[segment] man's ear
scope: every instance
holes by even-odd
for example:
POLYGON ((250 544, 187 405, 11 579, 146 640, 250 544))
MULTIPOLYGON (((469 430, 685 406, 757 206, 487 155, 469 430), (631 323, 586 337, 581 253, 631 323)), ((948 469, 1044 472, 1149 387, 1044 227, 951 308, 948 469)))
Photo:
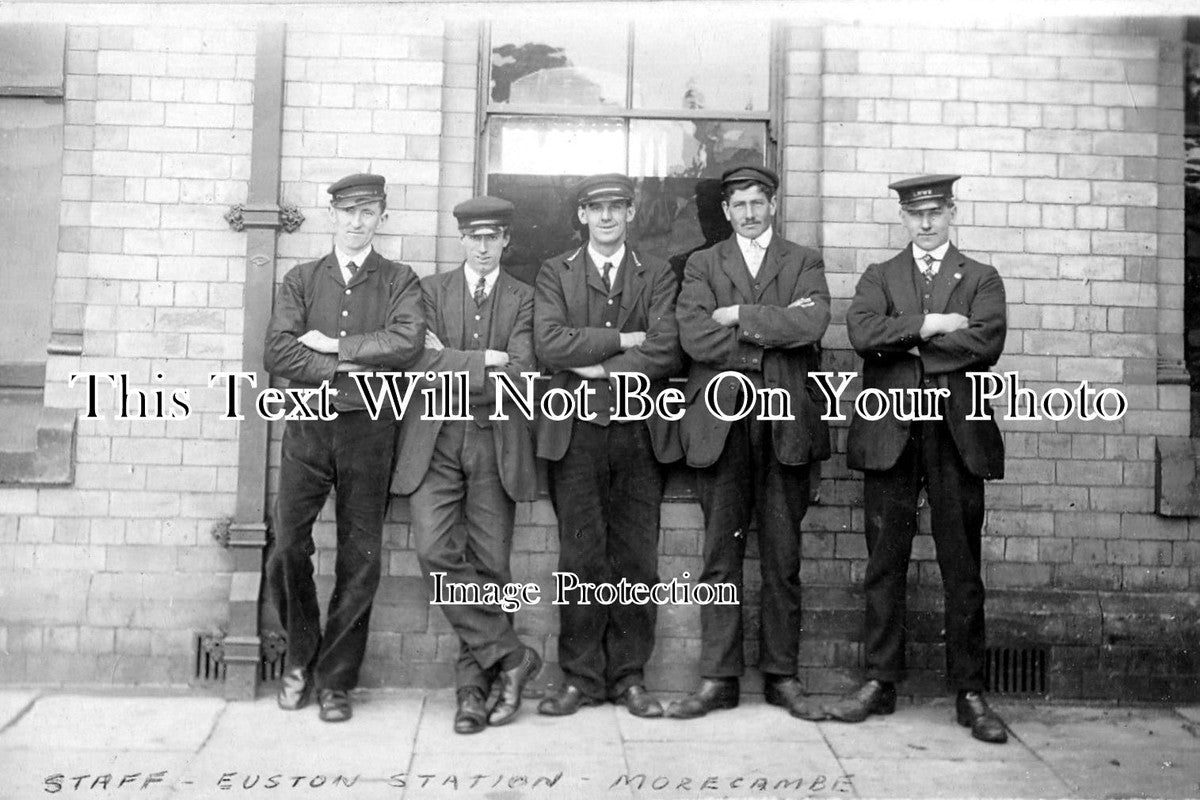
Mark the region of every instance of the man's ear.
POLYGON ((578 221, 582 224, 586 226, 587 222, 586 211, 583 206, 577 206, 577 215, 578 221))
POLYGON ((631 203, 627 208, 627 212, 626 221, 628 222, 633 220, 635 216, 636 212, 636 206, 631 203))

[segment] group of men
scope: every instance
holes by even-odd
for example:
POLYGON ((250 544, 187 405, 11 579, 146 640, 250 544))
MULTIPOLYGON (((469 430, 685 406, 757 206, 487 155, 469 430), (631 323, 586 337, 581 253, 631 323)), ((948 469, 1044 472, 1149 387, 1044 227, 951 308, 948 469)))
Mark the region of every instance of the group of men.
MULTIPOLYGON (((500 268, 515 208, 505 200, 479 196, 454 208, 463 247, 462 265, 419 281, 409 267, 380 257, 370 243, 388 208, 382 176, 351 175, 330 186, 334 251, 288 272, 281 284, 266 342, 266 370, 298 386, 332 385, 336 419, 292 419, 285 426, 268 582, 287 635, 287 664, 277 702, 294 710, 316 698, 323 721, 349 720, 380 568, 383 516, 389 491, 410 496, 412 538, 424 575, 463 585, 507 584, 516 504, 536 496, 535 458, 545 459, 559 535, 559 569, 589 583, 656 583, 664 465, 683 459, 693 469, 704 522, 702 583, 734 585, 742 598, 745 547, 756 518, 761 575, 759 668, 767 701, 802 719, 856 721, 895 710, 897 682, 905 678, 906 578, 922 488, 932 509, 932 530, 945 587, 948 682, 957 692, 957 720, 983 741, 1004 742, 1005 726, 982 698, 984 630, 980 551, 984 480, 1003 475, 1003 445, 993 420, 969 421, 966 371, 988 369, 1001 354, 1005 335, 1004 287, 995 269, 962 256, 949 241, 955 176, 925 176, 893 184, 912 245, 864 272, 846 318, 851 342, 864 361, 863 388, 942 389, 942 421, 855 418, 848 433, 847 464, 864 472, 867 545, 865 659, 867 683, 833 704, 808 696, 797 674, 801 621, 801 525, 810 498, 810 466, 830 455, 829 432, 814 401, 820 342, 830 321, 830 296, 820 255, 773 232, 779 178, 762 166, 741 166, 722 175, 723 209, 734 235, 688 258, 681 284, 667 262, 638 250, 627 238, 636 210, 634 181, 619 173, 587 177, 576 188, 576 214, 587 238, 580 247, 544 262, 531 288, 500 268), (469 419, 436 420, 370 418, 349 373, 375 370, 467 373, 469 419), (553 389, 585 390, 594 398, 588 416, 495 419, 489 372, 518 374, 540 369, 553 389), (680 369, 689 356, 683 420, 625 421, 614 414, 613 373, 642 373, 657 393, 680 369), (331 488, 336 491, 336 578, 323 632, 312 574, 313 524, 331 488), (714 410, 738 408, 749 388, 787 390, 794 419, 730 418, 714 410), (712 382, 732 370, 746 380, 712 382)), ((745 666, 742 606, 702 605, 699 686, 667 707, 646 690, 644 670, 654 646, 655 604, 559 605, 558 661, 564 680, 537 704, 540 714, 560 716, 609 701, 640 717, 693 718, 738 705, 745 666)), ((514 631, 512 616, 495 604, 442 605, 459 640, 455 731, 472 733, 511 722, 543 660, 514 631)))

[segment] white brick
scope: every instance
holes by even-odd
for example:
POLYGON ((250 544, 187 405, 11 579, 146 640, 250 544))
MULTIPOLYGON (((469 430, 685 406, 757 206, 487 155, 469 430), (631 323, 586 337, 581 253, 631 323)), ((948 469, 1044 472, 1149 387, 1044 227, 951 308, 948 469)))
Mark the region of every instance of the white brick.
POLYGON ((153 228, 157 226, 160 220, 159 207, 139 203, 109 203, 92 203, 90 207, 90 223, 97 227, 113 227, 117 228, 128 227, 153 228))
POLYGON ((164 177, 183 178, 204 178, 221 179, 230 177, 230 157, 225 155, 195 154, 168 154, 163 156, 162 171, 164 177))
POLYGON ((409 110, 404 112, 384 111, 372 111, 373 122, 372 129, 375 133, 422 135, 436 136, 442 133, 442 115, 437 112, 409 110))
POLYGON ((96 68, 98 74, 117 74, 151 76, 165 75, 167 56, 162 53, 134 52, 110 50, 100 50, 96 56, 96 68))
POLYGON ((1093 194, 1092 202, 1098 205, 1109 205, 1155 207, 1158 205, 1158 188, 1156 184, 1130 181, 1120 182, 1097 181, 1092 184, 1093 194))
POLYGON ((95 102, 95 121, 97 125, 157 126, 163 124, 164 118, 164 105, 160 103, 148 102, 105 100, 100 100, 95 102))
POLYGON ((167 128, 135 127, 129 131, 128 148, 133 151, 180 152, 196 152, 198 139, 196 130, 183 128, 167 128))
POLYGON ((167 104, 165 112, 165 125, 173 127, 211 128, 228 128, 233 126, 234 114, 234 107, 222 104, 167 104))
POLYGON ((1099 106, 1118 106, 1140 108, 1154 107, 1158 105, 1158 90, 1156 86, 1141 84, 1106 84, 1098 83, 1093 85, 1093 93, 1094 103, 1099 106))
POLYGON ((1089 202, 1090 192, 1090 185, 1087 181, 1071 180, 1061 180, 1031 179, 1025 183, 1025 198, 1031 202, 1060 203, 1084 203, 1089 202))
POLYGON ((166 74, 173 77, 198 78, 232 79, 236 73, 236 57, 232 55, 216 54, 168 54, 166 62, 166 74))
POLYGON ((966 127, 958 129, 958 144, 962 149, 1016 151, 1021 151, 1025 150, 1024 139, 1024 132, 1019 129, 995 127, 966 127))
POLYGON ((891 78, 886 76, 870 76, 833 74, 822 76, 822 92, 825 97, 853 97, 873 99, 891 96, 891 78))

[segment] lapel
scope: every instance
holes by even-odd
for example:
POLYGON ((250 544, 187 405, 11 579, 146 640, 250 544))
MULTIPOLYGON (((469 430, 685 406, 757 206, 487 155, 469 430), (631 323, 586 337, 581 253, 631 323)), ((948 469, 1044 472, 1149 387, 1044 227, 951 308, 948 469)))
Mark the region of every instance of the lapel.
MULTIPOLYGON (((964 258, 951 243, 939 267, 938 273, 933 284, 933 290, 930 302, 930 312, 935 313, 944 313, 950 296, 961 281, 965 262, 964 258)), ((910 262, 912 260, 910 247, 910 262)))
POLYGON ((627 247, 625 257, 620 268, 624 283, 622 293, 617 325, 618 330, 622 330, 645 288, 645 267, 631 247, 627 247))
POLYGON ((717 245, 721 268, 730 279, 741 296, 742 302, 748 302, 755 298, 754 292, 752 290, 749 272, 736 240, 736 234, 731 234, 729 238, 717 245))
POLYGON ((915 261, 912 255, 911 244, 884 265, 885 280, 895 309, 907 315, 922 315, 922 306, 914 282, 915 261))
MULTIPOLYGON (((578 325, 586 324, 587 316, 587 286, 590 279, 588 261, 584 247, 580 247, 573 253, 563 259, 563 273, 562 282, 564 290, 564 297, 568 310, 570 323, 578 325)), ((598 275, 596 276, 597 282, 603 291, 598 275)))
POLYGON ((760 266, 759 273, 755 281, 756 290, 754 296, 755 302, 760 302, 763 294, 771 283, 777 278, 782 268, 783 260, 783 247, 778 232, 774 232, 771 241, 764 256, 763 262, 760 266))
POLYGON ((518 295, 513 286, 512 279, 502 269, 493 290, 493 305, 489 335, 489 341, 495 349, 504 350, 518 310, 518 295), (498 332, 501 336, 501 341, 497 341, 493 335, 498 332))
POLYGON ((321 260, 321 266, 326 276, 340 287, 344 288, 345 286, 337 258, 335 252, 332 251, 321 260))
MULTIPOLYGON (((367 280, 367 276, 369 272, 373 272, 379 268, 383 259, 373 247, 356 273, 345 286, 352 287, 357 285, 367 280)), ((341 272, 340 267, 334 270, 340 282, 341 280, 341 272)), ((335 267, 337 263, 336 255, 332 255, 335 267)))
POLYGON ((464 320, 463 316, 465 304, 471 300, 467 296, 465 273, 462 265, 451 272, 443 283, 442 296, 439 300, 444 337, 442 340, 445 346, 454 349, 461 349, 463 345, 464 320))
POLYGON ((594 263, 588 254, 585 246, 583 252, 583 256, 581 262, 587 277, 586 282, 589 287, 598 291, 601 295, 610 296, 610 290, 604 286, 600 270, 601 264, 594 263))

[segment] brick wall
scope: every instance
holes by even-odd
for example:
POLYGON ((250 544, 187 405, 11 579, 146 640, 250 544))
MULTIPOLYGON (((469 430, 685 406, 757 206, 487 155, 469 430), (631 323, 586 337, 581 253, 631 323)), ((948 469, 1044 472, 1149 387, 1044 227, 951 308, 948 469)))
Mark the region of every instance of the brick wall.
MULTIPOLYGON (((989 484, 985 555, 993 640, 1048 644, 1057 660, 1056 693, 1103 695, 1123 675, 1133 692, 1180 677, 1194 662, 1140 656, 1118 645, 1150 643, 1177 627, 1171 647, 1194 653, 1200 613, 1186 603, 1200 584, 1200 524, 1154 516, 1155 437, 1188 435, 1186 387, 1158 384, 1158 362, 1178 357, 1182 333, 1181 27, 1174 21, 1033 21, 932 30, 807 21, 783 26, 782 145, 786 234, 824 249, 835 317, 824 343, 827 368, 859 370, 845 333, 844 313, 862 269, 904 245, 889 181, 921 172, 961 173, 957 243, 969 254, 998 266, 1008 289, 1010 335, 999 369, 1018 370, 1034 390, 1086 380, 1123 389, 1132 407, 1122 422, 1002 423, 1009 456, 1007 480, 989 484)), ((112 420, 112 392, 101 391, 103 420, 79 421, 75 486, 64 489, 0 489, 0 680, 182 683, 191 678, 194 632, 220 630, 228 613, 230 559, 209 530, 234 511, 237 425, 218 419, 220 397, 204 387, 209 372, 240 368, 245 239, 220 218, 229 204, 245 201, 249 166, 254 60, 253 22, 169 27, 70 25, 62 213, 54 329, 83 331, 83 355, 50 358, 46 389, 48 405, 82 409, 84 393, 65 384, 72 371, 124 371, 136 387, 190 387, 193 412, 185 421, 112 420)), ((307 217, 299 232, 280 235, 276 276, 329 248, 325 185, 350 171, 371 170, 388 176, 390 207, 377 247, 427 275, 459 259, 450 208, 472 193, 476 171, 478 25, 428 16, 390 26, 344 14, 301 14, 287 21, 281 195, 307 217)), ((858 652, 864 560, 860 479, 844 467, 844 426, 835 425, 835 456, 823 469, 819 500, 805 521, 803 670, 815 690, 838 691, 852 680, 858 652)), ((458 643, 440 613, 428 605, 410 542, 405 501, 397 498, 389 512, 384 571, 364 678, 368 684, 448 685, 458 643)), ((939 579, 929 536, 914 547, 914 692, 939 691, 939 579)), ((696 609, 665 607, 649 678, 656 688, 683 689, 692 683, 699 654, 696 609)), ((557 560, 555 516, 545 500, 518 508, 513 577, 548 584, 557 560)), ((660 575, 699 574, 702 524, 694 501, 669 501, 663 505, 660 575)), ((545 601, 517 615, 520 634, 553 659, 558 615, 545 601)), ((330 507, 317 525, 319 586, 328 595, 335 551, 330 507)), ((753 542, 747 574, 748 654, 754 659, 758 583, 753 542)), ((270 464, 277 469, 279 425, 274 427, 270 464)))

